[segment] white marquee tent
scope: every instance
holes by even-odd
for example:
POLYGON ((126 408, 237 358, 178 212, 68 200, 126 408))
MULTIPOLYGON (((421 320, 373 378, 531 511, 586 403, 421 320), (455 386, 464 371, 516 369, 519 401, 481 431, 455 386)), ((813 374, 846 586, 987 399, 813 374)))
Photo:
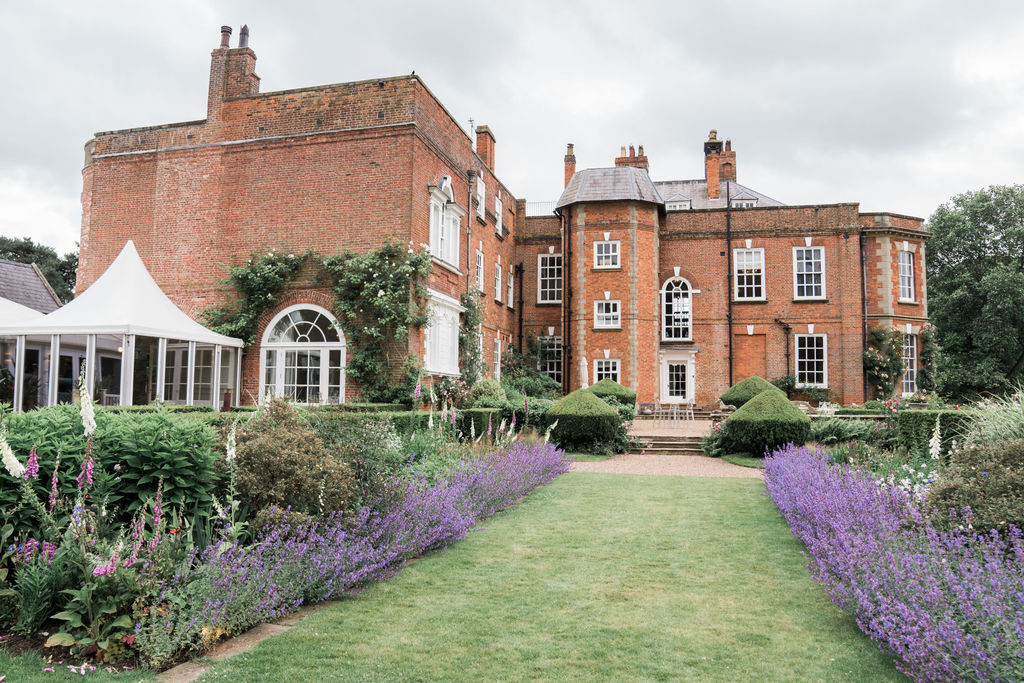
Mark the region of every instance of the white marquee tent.
POLYGON ((26 341, 31 338, 49 337, 49 375, 47 405, 57 404, 58 363, 52 360, 60 357, 61 337, 73 335, 85 338, 84 370, 87 386, 93 387, 96 375, 97 337, 103 335, 120 337, 120 392, 116 396, 119 405, 132 405, 136 339, 141 336, 158 340, 155 373, 155 400, 167 400, 168 342, 173 341, 182 351, 174 357, 181 360, 181 392, 175 395, 176 402, 194 405, 198 346, 205 349, 210 361, 204 385, 209 385, 209 404, 217 408, 219 389, 226 385, 234 397, 239 393, 242 341, 210 331, 186 315, 163 293, 146 268, 130 239, 109 268, 84 292, 66 305, 46 315, 33 312, 34 316, 26 319, 10 318, 0 311, 0 337, 15 337, 15 382, 14 401, 16 410, 22 406, 26 341), (232 358, 227 367, 233 370, 233 377, 221 377, 222 355, 230 351, 232 358))

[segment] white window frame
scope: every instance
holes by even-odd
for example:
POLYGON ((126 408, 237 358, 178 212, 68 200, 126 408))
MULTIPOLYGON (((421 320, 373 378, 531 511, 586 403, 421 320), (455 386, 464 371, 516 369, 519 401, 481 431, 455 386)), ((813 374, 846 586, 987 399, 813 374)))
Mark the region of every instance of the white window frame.
POLYGON ((503 234, 502 219, 503 204, 500 198, 500 190, 499 195, 495 197, 495 233, 500 236, 503 234))
POLYGON ((904 365, 904 372, 901 379, 901 390, 902 396, 910 396, 917 392, 918 388, 917 378, 918 378, 918 334, 903 334, 902 358, 904 365))
POLYGON ((495 286, 494 298, 496 302, 501 303, 502 301, 502 276, 503 270, 500 261, 495 263, 494 278, 494 288, 495 286))
POLYGON ((593 269, 617 269, 621 268, 621 240, 600 240, 593 243, 593 252, 594 256, 593 269), (603 247, 608 247, 607 253, 599 253, 603 247), (602 263, 602 259, 606 259, 608 262, 602 263))
POLYGON ((616 382, 621 383, 621 361, 617 358, 595 358, 593 365, 593 381, 595 384, 605 378, 609 378, 616 382))
POLYGON ((333 314, 323 307, 310 303, 300 303, 288 307, 278 312, 264 329, 259 351, 259 394, 261 401, 269 389, 274 396, 280 396, 284 394, 286 364, 285 358, 288 351, 320 351, 319 405, 328 402, 330 395, 330 352, 340 350, 340 377, 339 402, 345 402, 345 388, 347 357, 347 347, 344 333, 333 314), (310 310, 318 313, 326 318, 338 333, 339 342, 270 342, 270 337, 278 323, 287 316, 298 310, 310 310), (274 372, 273 387, 268 386, 266 374, 268 367, 268 354, 274 354, 274 372))
POLYGON ((461 219, 466 215, 466 211, 454 201, 454 195, 450 179, 446 176, 441 178, 437 186, 429 186, 429 208, 430 254, 435 258, 458 270, 460 254, 461 219))
POLYGON ((558 335, 538 336, 538 352, 537 367, 538 371, 547 375, 556 381, 561 385, 562 379, 562 338, 558 335))
POLYGON ((752 208, 756 207, 757 203, 757 199, 733 199, 731 205, 732 208, 752 208))
POLYGON ((899 301, 904 302, 916 303, 915 296, 914 257, 914 253, 908 250, 898 250, 898 260, 899 301))
MULTIPOLYGON (((824 246, 795 246, 793 250, 793 279, 794 285, 793 296, 794 300, 821 300, 826 298, 826 271, 824 246), (798 254, 807 251, 817 253, 819 257, 811 259, 810 264, 820 261, 821 267, 819 284, 800 282, 800 275, 804 277, 818 275, 818 273, 810 272, 798 273, 798 254), (820 286, 820 294, 806 295, 799 294, 801 286, 812 289, 820 286)), ((809 263, 805 259, 804 263, 809 263)))
POLYGON ((621 300, 609 300, 598 300, 594 302, 594 314, 593 327, 596 329, 621 329, 621 300))
POLYGON ((507 282, 507 299, 506 304, 509 309, 514 309, 514 268, 510 263, 507 282))
POLYGON ((683 201, 674 201, 666 203, 666 211, 685 211, 691 209, 691 200, 685 200, 683 201))
POLYGON ((501 341, 500 336, 496 336, 494 340, 493 353, 493 376, 495 380, 500 380, 501 374, 501 341))
POLYGON ((824 388, 828 387, 828 335, 823 333, 818 334, 795 334, 795 362, 794 375, 796 379, 796 387, 801 388, 805 387, 812 388, 824 388), (822 341, 822 357, 820 360, 822 364, 822 374, 823 378, 822 383, 802 382, 800 367, 801 362, 816 362, 820 359, 810 359, 801 356, 809 349, 802 347, 802 342, 810 338, 820 338, 822 341))
POLYGON ((476 211, 477 217, 483 221, 485 218, 485 193, 486 195, 485 183, 482 176, 478 176, 476 182, 476 200, 477 204, 476 211))
POLYGON ((766 301, 765 254, 765 250, 762 246, 754 248, 733 248, 733 291, 734 301, 766 301), (741 287, 740 280, 741 275, 740 260, 741 255, 745 256, 757 254, 759 260, 758 269, 751 275, 744 274, 743 277, 758 277, 758 284, 744 285, 744 289, 751 287, 759 287, 761 292, 760 296, 740 296, 741 287))
POLYGON ((562 303, 562 294, 563 262, 561 253, 543 253, 538 255, 537 284, 537 303, 562 303), (544 272, 545 268, 553 269, 557 266, 546 266, 545 261, 549 259, 558 259, 557 267, 558 273, 557 277, 544 278, 544 272), (557 283, 557 289, 552 288, 544 289, 545 281, 552 281, 557 283), (557 292, 557 298, 545 298, 545 292, 557 292))
MULTIPOLYGON (((663 341, 692 341, 693 335, 693 289, 688 280, 681 277, 671 277, 664 282, 660 292, 661 336, 663 341), (670 292, 668 287, 678 283, 685 287, 686 295, 682 300, 686 301, 684 305, 685 311, 685 320, 682 325, 669 325, 669 314, 667 310, 670 292), (685 336, 677 336, 670 334, 668 330, 685 326, 685 336)), ((677 316, 673 310, 673 322, 677 316)))
POLYGON ((458 336, 460 314, 466 310, 456 299, 428 288, 429 323, 424 329, 424 343, 423 366, 425 371, 432 374, 454 376, 459 375, 459 351, 458 336))
POLYGON ((483 292, 485 291, 485 261, 484 254, 480 249, 476 250, 475 273, 476 287, 478 291, 483 292))

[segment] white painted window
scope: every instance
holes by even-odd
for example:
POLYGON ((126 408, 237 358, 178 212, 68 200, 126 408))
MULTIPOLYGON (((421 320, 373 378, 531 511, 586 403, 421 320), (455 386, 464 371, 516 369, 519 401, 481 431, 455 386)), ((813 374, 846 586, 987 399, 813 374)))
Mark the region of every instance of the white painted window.
POLYGON ((731 202, 732 208, 754 208, 757 204, 757 199, 736 199, 731 202))
POLYGON ((905 397, 914 394, 917 390, 918 359, 917 340, 917 335, 907 333, 904 337, 904 341, 902 349, 902 355, 905 371, 902 378, 902 393, 905 397))
POLYGON ((475 273, 476 287, 478 291, 483 292, 485 288, 485 284, 484 280, 485 276, 484 269, 485 271, 485 263, 483 251, 476 250, 475 273))
POLYGON ((796 334, 796 383, 798 387, 828 387, 827 351, 827 334, 796 334))
POLYGON ((611 268, 617 268, 621 267, 620 258, 620 240, 613 240, 609 241, 594 241, 594 269, 611 268))
POLYGON ((620 300, 600 300, 595 301, 594 328, 613 329, 617 329, 621 327, 620 309, 620 300))
POLYGON ((511 264, 509 268, 507 280, 507 295, 506 302, 509 309, 514 308, 514 270, 511 264))
POLYGON ((538 303, 560 303, 562 299, 562 254, 539 254, 538 259, 538 303))
POLYGON ((608 359, 600 358, 594 360, 594 384, 604 379, 610 379, 616 382, 620 381, 620 359, 608 359))
POLYGON ((662 340, 692 340, 691 317, 691 289, 688 281, 680 277, 673 277, 666 281, 662 289, 662 340))
POLYGON ((495 301, 500 302, 502 301, 502 267, 500 263, 495 263, 494 272, 494 297, 495 301))
POLYGON ((677 211, 690 210, 691 206, 691 200, 684 200, 682 201, 675 201, 667 202, 666 207, 666 211, 677 211))
POLYGON ((299 304, 285 309, 275 317, 267 327, 261 345, 261 373, 260 396, 268 394, 306 404, 340 403, 344 401, 346 353, 345 341, 335 320, 329 311, 313 304, 299 304))
POLYGON ((476 182, 476 210, 477 216, 481 219, 485 219, 485 184, 482 177, 478 176, 476 182))
POLYGON ((429 323, 425 330, 424 369, 430 373, 454 375, 459 374, 458 358, 459 354, 458 336, 459 330, 459 315, 465 309, 453 298, 432 290, 428 290, 429 323))
POLYGON ((899 282, 899 299, 902 301, 914 301, 914 256, 912 252, 900 250, 898 254, 899 282))
POLYGON ((765 300, 764 274, 764 248, 759 248, 733 249, 734 263, 734 300, 765 300))
POLYGON ((794 299, 825 299, 824 251, 824 247, 817 246, 815 247, 794 247, 794 299))
POLYGON ((431 186, 429 190, 430 212, 430 247, 431 255, 458 269, 461 219, 467 212, 455 202, 450 178, 444 176, 436 186, 431 186))
POLYGON ((502 217, 503 205, 500 196, 495 196, 495 230, 496 234, 501 235, 503 230, 502 223, 502 217))
POLYGON ((493 375, 495 380, 500 380, 501 372, 501 341, 500 337, 495 337, 493 351, 493 375))
POLYGON ((560 383, 562 382, 562 340, 560 336, 542 336, 538 338, 538 370, 560 383))

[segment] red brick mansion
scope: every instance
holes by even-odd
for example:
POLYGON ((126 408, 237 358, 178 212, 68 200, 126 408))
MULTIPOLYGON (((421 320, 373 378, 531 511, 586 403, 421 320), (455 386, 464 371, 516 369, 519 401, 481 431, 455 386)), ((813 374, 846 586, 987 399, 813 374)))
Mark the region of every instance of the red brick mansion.
MULTIPOLYGON (((389 241, 429 245, 434 269, 428 283, 433 323, 410 334, 409 350, 432 375, 458 374, 459 296, 473 289, 482 293, 484 358, 496 375, 504 351, 536 337, 545 352, 543 368, 569 390, 608 377, 636 390, 641 401, 712 403, 731 383, 754 374, 769 378, 792 374, 799 385, 830 388, 839 403, 862 402, 866 397, 862 355, 869 327, 894 327, 906 335, 904 391, 912 391, 919 333, 927 318, 922 219, 891 213, 861 213, 857 204, 785 205, 737 182, 737 153, 713 131, 704 143, 705 169, 699 180, 653 180, 643 148, 623 148, 611 167, 577 170, 571 144, 565 157, 565 186, 553 210, 538 216, 495 175, 496 137, 487 126, 478 126, 473 140, 416 75, 262 93, 245 30, 237 47, 230 47, 227 28, 220 47, 213 51, 206 118, 182 123, 98 133, 86 144, 79 291, 91 285, 131 238, 159 286, 190 315, 221 301, 227 267, 262 249, 316 250, 323 255, 371 249, 389 241)), ((321 402, 356 398, 359 388, 344 384, 344 335, 288 337, 289 321, 323 327, 332 320, 330 293, 311 281, 297 284, 261 322, 256 341, 243 355, 241 403, 253 402, 265 390, 321 402), (304 378, 302 394, 295 394, 296 372, 304 378), (316 353, 296 354, 303 344, 316 353)))

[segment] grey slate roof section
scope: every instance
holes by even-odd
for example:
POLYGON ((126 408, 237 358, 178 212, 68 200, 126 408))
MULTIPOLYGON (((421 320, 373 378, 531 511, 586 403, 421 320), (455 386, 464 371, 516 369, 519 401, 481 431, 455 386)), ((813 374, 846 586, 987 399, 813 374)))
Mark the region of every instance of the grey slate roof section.
POLYGON ((48 283, 34 264, 26 264, 4 260, 0 260, 0 297, 10 300, 46 314, 55 310, 61 305, 59 300, 48 283))
POLYGON ((726 208, 727 184, 729 188, 729 193, 732 199, 742 198, 749 199, 757 199, 757 207, 770 206, 784 206, 784 204, 741 184, 731 181, 721 182, 720 191, 720 198, 711 200, 707 195, 707 185, 704 179, 694 180, 660 181, 654 183, 661 196, 669 196, 679 194, 691 198, 691 209, 707 209, 726 208))
POLYGON ((630 200, 664 204, 664 201, 646 171, 633 167, 602 168, 584 169, 575 173, 556 204, 556 209, 580 202, 630 200))

